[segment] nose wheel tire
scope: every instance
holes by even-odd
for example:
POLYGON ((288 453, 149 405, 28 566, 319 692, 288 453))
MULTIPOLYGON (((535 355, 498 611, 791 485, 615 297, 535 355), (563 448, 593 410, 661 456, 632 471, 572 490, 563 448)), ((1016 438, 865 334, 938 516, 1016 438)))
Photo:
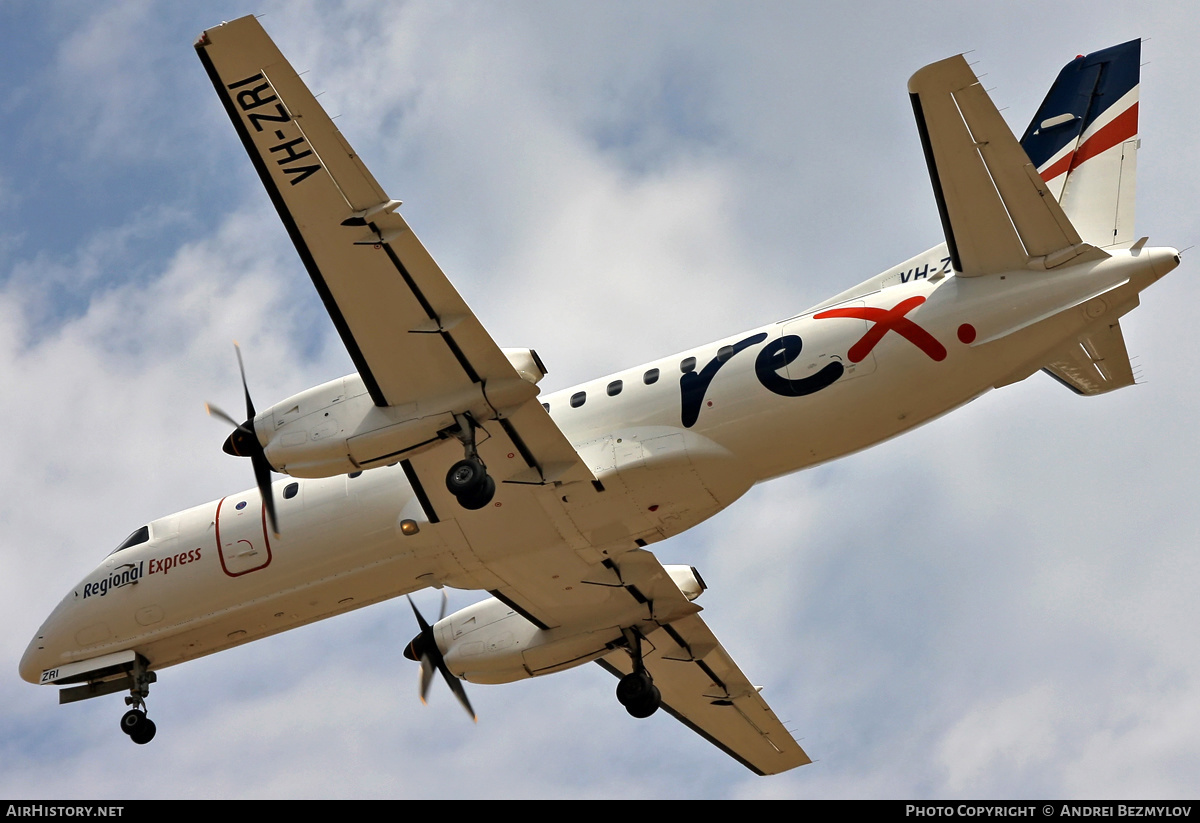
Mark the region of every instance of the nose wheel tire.
POLYGON ((122 716, 120 723, 120 727, 123 732, 128 735, 132 735, 133 731, 146 719, 144 713, 139 710, 131 709, 122 716))
POLYGON ((122 716, 120 723, 121 730, 131 738, 136 744, 143 745, 153 739, 156 733, 156 727, 153 721, 147 718, 144 712, 138 709, 131 709, 122 716))
POLYGON ((153 721, 146 718, 140 728, 129 735, 135 744, 143 745, 149 742, 154 738, 156 731, 156 727, 153 721))

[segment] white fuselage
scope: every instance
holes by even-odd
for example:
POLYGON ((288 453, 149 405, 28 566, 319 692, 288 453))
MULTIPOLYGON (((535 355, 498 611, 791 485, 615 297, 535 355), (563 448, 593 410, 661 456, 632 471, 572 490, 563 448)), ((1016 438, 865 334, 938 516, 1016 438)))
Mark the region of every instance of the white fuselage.
MULTIPOLYGON (((438 522, 430 522, 402 466, 393 465, 345 476, 275 482, 282 537, 268 533, 259 491, 251 489, 152 522, 147 541, 111 554, 64 597, 39 630, 20 663, 21 676, 31 682, 49 682, 42 673, 63 665, 133 648, 157 669, 432 585, 492 589, 490 571, 517 555, 625 541, 653 542, 682 532, 730 504, 755 483, 865 448, 940 415, 995 387, 1025 378, 1094 323, 1114 320, 1137 304, 1137 293, 1178 264, 1174 249, 1117 250, 1106 260, 1053 271, 1020 271, 971 279, 948 274, 943 246, 912 259, 807 313, 543 397, 553 418, 606 490, 601 504, 578 505, 569 487, 509 490, 502 484, 495 504, 478 513, 442 506, 438 522), (534 506, 556 524, 544 533, 522 531, 522 507, 534 506)), ((506 456, 488 453, 485 443, 480 450, 491 466, 506 456)))

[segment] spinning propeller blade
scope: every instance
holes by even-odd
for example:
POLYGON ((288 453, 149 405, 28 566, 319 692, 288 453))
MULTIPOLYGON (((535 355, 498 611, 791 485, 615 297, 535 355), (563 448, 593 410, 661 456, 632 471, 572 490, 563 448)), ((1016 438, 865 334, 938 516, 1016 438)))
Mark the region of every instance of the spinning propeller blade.
MULTIPOLYGON (((435 670, 440 671, 447 685, 473 720, 477 722, 477 716, 471 705, 461 681, 450 672, 437 645, 432 627, 423 617, 409 595, 408 599, 418 622, 420 633, 409 643, 404 652, 406 658, 420 662, 420 698, 425 704, 429 687, 435 670)), ((438 620, 444 618, 447 605, 447 596, 443 590, 441 608, 438 620)))
POLYGON ((206 404, 206 410, 210 415, 225 421, 234 426, 234 430, 225 441, 222 450, 231 455, 250 458, 255 476, 256 484, 263 501, 272 531, 276 536, 280 535, 275 510, 271 481, 272 467, 254 430, 255 409, 248 388, 240 346, 234 341, 237 356, 246 406, 246 421, 240 424, 224 411, 211 404, 206 404))

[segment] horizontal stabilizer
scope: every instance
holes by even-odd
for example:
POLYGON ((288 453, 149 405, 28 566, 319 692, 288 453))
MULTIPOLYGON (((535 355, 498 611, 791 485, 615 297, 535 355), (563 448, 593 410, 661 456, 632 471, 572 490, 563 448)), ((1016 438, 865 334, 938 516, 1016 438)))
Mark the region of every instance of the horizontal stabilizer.
POLYGON ((1058 353, 1042 370, 1080 395, 1097 395, 1135 384, 1135 379, 1119 322, 1115 321, 1105 321, 1090 328, 1087 334, 1058 353))
POLYGON ((909 80, 909 90, 953 267, 958 274, 970 277, 1023 269, 1045 269, 1107 257, 1106 253, 1084 243, 961 55, 923 67, 909 80))

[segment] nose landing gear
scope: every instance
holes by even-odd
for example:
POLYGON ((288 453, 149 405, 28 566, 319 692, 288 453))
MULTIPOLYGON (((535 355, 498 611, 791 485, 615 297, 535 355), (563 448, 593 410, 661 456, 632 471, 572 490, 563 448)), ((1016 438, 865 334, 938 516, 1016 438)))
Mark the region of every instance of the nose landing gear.
POLYGON ((155 673, 147 671, 145 661, 139 656, 136 660, 131 674, 132 684, 130 688, 130 696, 125 697, 125 703, 131 708, 121 717, 120 726, 122 732, 129 736, 136 744, 143 745, 151 741, 156 733, 156 724, 147 717, 145 699, 148 695, 150 684, 156 681, 155 673))
MULTIPOLYGON (((156 734, 156 724, 146 716, 144 708, 132 708, 122 716, 120 723, 121 730, 131 738, 136 744, 143 745, 151 741, 156 734)), ((132 703, 133 698, 126 698, 127 702, 132 703)))

